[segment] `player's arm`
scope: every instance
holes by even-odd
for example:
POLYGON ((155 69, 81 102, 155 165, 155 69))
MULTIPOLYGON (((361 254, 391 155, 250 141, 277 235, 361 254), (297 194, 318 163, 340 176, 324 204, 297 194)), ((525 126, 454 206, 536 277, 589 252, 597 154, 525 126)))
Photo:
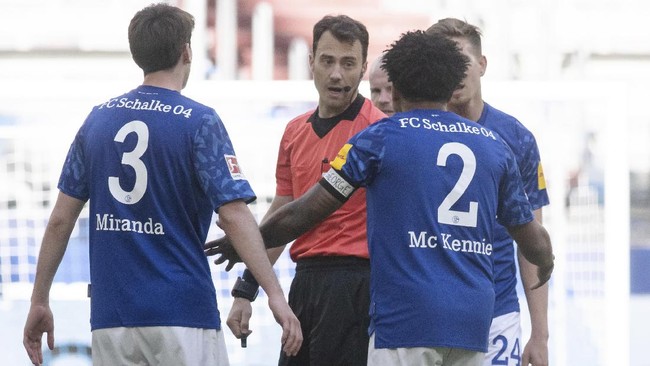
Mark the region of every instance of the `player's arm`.
MULTIPOLYGON (((241 277, 238 278, 232 291, 234 298, 226 323, 236 337, 242 339, 242 347, 244 347, 245 339, 253 332, 250 328, 250 319, 252 316, 252 308, 251 303, 257 296, 259 285, 252 273, 249 269, 245 269, 241 277)), ((219 251, 215 254, 222 254, 215 262, 217 265, 229 259, 226 271, 228 271, 238 262, 242 261, 232 246, 228 237, 226 236, 206 244, 206 255, 211 251, 219 251)), ((278 209, 293 200, 293 196, 276 195, 262 221, 278 209)), ((285 246, 268 249, 267 254, 271 263, 274 264, 284 250, 285 246)))
MULTIPOLYGON (((548 365, 548 342, 549 334, 547 314, 548 312, 548 284, 545 284, 535 290, 531 290, 537 279, 537 267, 525 259, 521 252, 517 251, 521 277, 529 310, 531 323, 531 337, 524 349, 522 360, 523 364, 528 365, 529 363, 535 366, 544 366, 548 365)), ((534 211, 536 220, 542 224, 542 208, 534 211)))
POLYGON ((43 333, 47 333, 47 343, 50 350, 54 348, 54 327, 53 316, 49 306, 49 293, 53 280, 67 247, 68 241, 73 230, 77 219, 83 207, 85 202, 60 192, 48 222, 44 235, 38 259, 36 275, 31 300, 31 304, 24 330, 23 344, 33 364, 41 364, 43 360, 41 342, 43 333))
MULTIPOLYGON (((230 271, 236 263, 243 261, 233 247, 228 237, 226 236, 205 243, 204 247, 204 251, 207 256, 221 255, 213 262, 218 265, 227 261, 226 271, 230 271)), ((268 216, 274 212, 279 208, 292 201, 293 201, 293 196, 287 195, 276 195, 273 200, 267 212, 261 222, 262 225, 268 216)), ((268 250, 269 259, 273 265, 282 253, 284 246, 271 249, 268 250)), ((252 275, 247 271, 244 276, 245 279, 252 280, 252 275)), ((221 226, 219 222, 216 223, 221 226)))
MULTIPOLYGON (((268 218, 280 208, 289 203, 293 201, 293 196, 282 196, 276 195, 273 200, 270 206, 265 215, 262 219, 260 225, 261 228, 265 226, 268 218)), ((269 258, 271 263, 275 263, 282 253, 286 245, 285 245, 274 248, 271 248, 267 250, 269 258)))
POLYGON ((294 240, 320 223, 344 204, 345 202, 336 197, 321 184, 316 184, 303 195, 299 198, 281 207, 272 214, 267 216, 260 228, 265 243, 267 248, 273 248, 282 246, 294 240))
MULTIPOLYGON (((271 207, 266 215, 260 228, 267 247, 274 246, 268 250, 268 254, 272 262, 276 261, 285 245, 313 227, 329 216, 333 212, 337 210, 343 203, 332 195, 319 184, 317 184, 297 200, 286 202, 277 201, 276 207, 271 207)), ((232 294, 235 298, 227 320, 227 324, 237 338, 247 337, 251 332, 249 328, 249 321, 252 314, 251 301, 255 300, 258 290, 257 274, 253 273, 247 268, 233 287, 232 294)))
POLYGON ((283 246, 310 230, 323 221, 343 205, 355 190, 353 186, 346 182, 345 195, 341 193, 329 177, 334 176, 339 177, 339 183, 343 179, 332 168, 324 177, 299 198, 283 205, 271 213, 266 215, 260 227, 260 231, 267 248, 274 248, 283 246))
MULTIPOLYGON (((531 364, 535 366, 548 366, 548 340, 549 336, 548 321, 548 283, 535 290, 531 290, 536 280, 537 267, 525 259, 523 255, 518 250, 517 255, 519 266, 520 274, 529 310, 531 325, 531 331, 530 338, 524 347, 522 355, 522 364, 526 365, 531 364)), ((526 192, 531 203, 536 204, 539 209, 535 210, 534 214, 537 221, 542 225, 542 206, 548 203, 548 199, 542 165, 539 150, 535 138, 531 135, 526 140, 526 144, 521 151, 526 151, 519 161, 520 171, 526 192)))
POLYGON ((540 287, 546 283, 550 278, 554 265, 554 258, 550 238, 545 228, 535 219, 525 224, 507 227, 508 231, 517 244, 520 252, 525 258, 529 262, 537 266, 535 270, 538 283, 529 288, 535 289, 540 287))
POLYGON ((276 320, 283 327, 282 342, 284 351, 289 355, 295 355, 299 349, 302 342, 302 335, 300 324, 287 303, 282 289, 274 272, 263 244, 256 221, 244 201, 237 200, 227 203, 219 208, 220 225, 230 240, 234 248, 244 261, 251 272, 268 295, 268 302, 276 320))
MULTIPOLYGON (((257 296, 259 285, 255 278, 249 269, 245 269, 241 277, 238 279, 232 292, 234 298, 233 305, 229 314, 227 323, 231 329, 235 334, 240 333, 245 336, 250 335, 249 325, 249 321, 252 314, 252 308, 250 302, 254 300, 257 296)), ((214 261, 218 265, 227 259, 229 262, 226 268, 226 271, 230 270, 234 264, 241 261, 238 255, 232 248, 232 254, 225 254, 224 250, 232 247, 227 236, 206 244, 206 255, 211 251, 216 251, 223 256, 214 261)), ((293 201, 293 196, 287 195, 276 195, 261 222, 262 226, 267 218, 281 207, 293 201)), ((271 263, 274 264, 283 252, 285 246, 280 246, 275 248, 267 249, 267 254, 271 263)))
MULTIPOLYGON (((312 228, 324 220, 332 213, 342 206, 345 201, 338 198, 318 182, 299 198, 283 205, 278 204, 279 208, 270 213, 265 216, 260 228, 266 248, 275 248, 284 246, 312 228)), ((211 242, 205 245, 206 255, 211 255, 221 253, 216 247, 215 243, 211 242)))

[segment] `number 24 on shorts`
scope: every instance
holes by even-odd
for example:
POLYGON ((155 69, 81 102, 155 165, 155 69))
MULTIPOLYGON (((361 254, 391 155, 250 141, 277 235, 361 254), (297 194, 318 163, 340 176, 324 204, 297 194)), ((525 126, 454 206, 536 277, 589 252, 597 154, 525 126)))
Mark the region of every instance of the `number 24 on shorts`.
POLYGON ((495 337, 493 341, 493 345, 502 344, 499 350, 490 363, 493 365, 503 365, 510 366, 509 359, 516 360, 515 366, 521 366, 521 360, 520 351, 519 338, 516 339, 509 356, 509 358, 507 354, 508 346, 508 340, 504 335, 500 335, 495 337))

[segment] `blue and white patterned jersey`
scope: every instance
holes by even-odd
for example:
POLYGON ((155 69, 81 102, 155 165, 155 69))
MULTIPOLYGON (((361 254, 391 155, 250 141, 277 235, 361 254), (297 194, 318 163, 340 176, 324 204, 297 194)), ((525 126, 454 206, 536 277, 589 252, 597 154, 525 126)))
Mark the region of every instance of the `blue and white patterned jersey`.
POLYGON ((492 261, 495 217, 505 225, 520 225, 533 220, 531 208, 523 189, 513 154, 505 143, 491 131, 453 113, 436 110, 416 110, 397 114, 374 124, 351 138, 332 163, 332 169, 324 177, 322 185, 344 197, 355 187, 366 186, 368 215, 368 235, 371 265, 371 319, 377 348, 428 347, 450 347, 485 352, 487 348, 488 334, 493 312, 494 297, 492 261))
MULTIPOLYGON (((528 199, 534 211, 549 204, 549 200, 538 147, 535 138, 532 133, 515 118, 504 113, 485 103, 481 116, 478 123, 498 133, 513 151, 528 199)), ((494 317, 520 310, 516 289, 517 281, 516 258, 513 241, 504 226, 497 225, 494 244, 495 291, 496 295, 494 317)))
POLYGON ((134 90, 95 107, 79 130, 67 156, 58 186, 63 193, 82 200, 90 200, 90 209, 91 325, 93 329, 123 326, 180 326, 213 329, 220 329, 220 319, 208 262, 203 250, 213 212, 226 203, 240 198, 248 202, 256 199, 252 189, 241 173, 228 134, 215 111, 174 91, 150 86, 140 86, 134 90))

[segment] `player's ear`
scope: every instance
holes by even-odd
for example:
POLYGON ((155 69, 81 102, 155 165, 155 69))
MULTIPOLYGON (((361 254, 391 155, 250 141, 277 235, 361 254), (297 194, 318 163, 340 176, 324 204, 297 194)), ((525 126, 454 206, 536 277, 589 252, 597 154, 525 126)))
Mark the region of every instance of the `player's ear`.
POLYGON ((309 55, 308 60, 309 64, 309 68, 312 74, 313 74, 314 68, 314 64, 315 60, 314 57, 313 52, 310 52, 309 55))
POLYGON ((190 43, 186 43, 184 46, 182 56, 183 63, 191 63, 192 61, 192 51, 190 43))
POLYGON ((487 66, 487 58, 483 55, 481 55, 478 61, 478 62, 480 66, 480 75, 482 76, 485 74, 487 66))

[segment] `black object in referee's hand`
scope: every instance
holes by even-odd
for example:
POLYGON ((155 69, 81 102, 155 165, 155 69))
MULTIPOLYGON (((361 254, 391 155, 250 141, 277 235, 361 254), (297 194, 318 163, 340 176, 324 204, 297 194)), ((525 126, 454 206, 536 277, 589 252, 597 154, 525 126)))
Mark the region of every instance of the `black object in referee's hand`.
POLYGON ((247 348, 247 340, 248 334, 242 334, 242 336, 240 340, 241 342, 241 347, 243 348, 247 348))

